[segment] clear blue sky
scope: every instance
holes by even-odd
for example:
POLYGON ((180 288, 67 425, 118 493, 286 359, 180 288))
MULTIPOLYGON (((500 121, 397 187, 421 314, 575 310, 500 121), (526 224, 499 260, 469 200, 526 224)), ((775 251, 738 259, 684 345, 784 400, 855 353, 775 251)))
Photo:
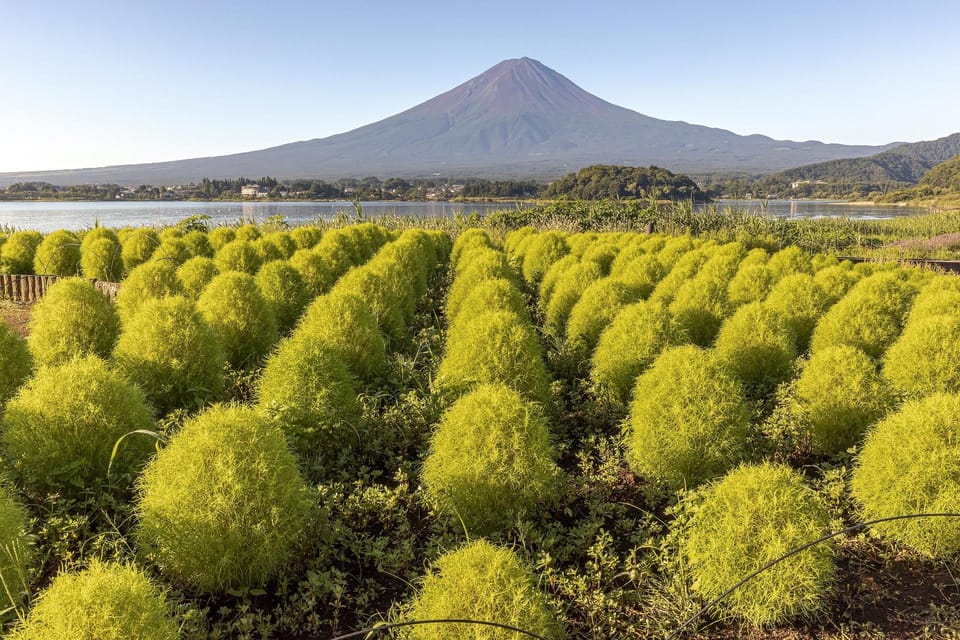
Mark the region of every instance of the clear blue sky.
POLYGON ((788 139, 868 144, 936 138, 960 130, 960 4, 955 0, 867 0, 627 2, 530 3, 496 0, 475 3, 385 2, 118 1, 6 0, 0 16, 0 171, 38 170, 166 160, 245 151, 342 132, 397 113, 461 83, 505 58, 534 57, 601 98, 648 115, 788 139))

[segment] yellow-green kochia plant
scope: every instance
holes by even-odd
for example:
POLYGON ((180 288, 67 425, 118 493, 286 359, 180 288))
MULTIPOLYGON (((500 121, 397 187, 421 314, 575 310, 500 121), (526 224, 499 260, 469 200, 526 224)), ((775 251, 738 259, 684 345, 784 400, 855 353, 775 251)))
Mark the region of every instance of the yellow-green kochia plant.
POLYGON ((696 274, 679 288, 669 307, 693 343, 705 347, 711 346, 724 319, 730 315, 734 308, 728 299, 727 288, 738 270, 740 262, 744 255, 743 247, 738 243, 730 243, 717 248, 696 274))
POLYGON ((338 354, 350 372, 360 380, 370 381, 383 374, 386 367, 386 350, 385 341, 374 315, 366 301, 356 295, 340 290, 335 290, 315 299, 307 308, 293 336, 308 334, 319 339, 338 354))
POLYGON ((805 353, 809 346, 811 335, 817 322, 834 302, 812 275, 800 273, 787 276, 779 280, 763 301, 765 307, 779 313, 784 320, 795 341, 795 346, 798 353, 805 353))
POLYGON ((37 602, 26 618, 18 625, 10 637, 19 640, 64 640, 68 638, 94 638, 102 640, 119 640, 125 638, 144 640, 176 640, 180 637, 178 624, 162 590, 153 584, 142 570, 134 566, 93 560, 86 569, 76 572, 61 572, 40 595, 37 602))
POLYGON ((527 246, 522 265, 522 274, 525 280, 532 285, 538 285, 550 266, 569 252, 564 233, 553 231, 547 231, 532 236, 527 246))
POLYGON ((214 259, 221 272, 236 271, 253 275, 262 267, 263 258, 252 241, 238 239, 224 245, 215 252, 214 259))
POLYGON ((80 271, 80 240, 74 233, 64 230, 58 230, 46 235, 37 248, 34 258, 34 272, 38 274, 64 276, 77 276, 80 271))
POLYGON ((588 361, 603 332, 620 310, 641 298, 641 289, 628 282, 613 278, 605 278, 595 282, 586 289, 570 312, 565 333, 567 350, 581 361, 588 361))
POLYGON ((916 397, 923 397, 937 392, 956 393, 960 391, 960 310, 952 313, 933 315, 912 315, 903 332, 887 351, 883 359, 883 374, 899 390, 916 397))
POLYGON ((570 313, 586 289, 603 277, 602 271, 596 263, 588 262, 574 265, 570 267, 558 278, 550 296, 548 304, 544 307, 545 311, 544 327, 547 332, 559 338, 563 337, 570 313))
POLYGON ((779 384, 790 377, 797 354, 794 337, 783 316, 778 312, 757 301, 740 308, 723 323, 716 341, 716 353, 718 358, 741 383, 748 396, 759 399, 771 394, 779 384))
MULTIPOLYGON (((816 493, 805 485, 799 473, 785 466, 765 463, 757 466, 741 466, 688 499, 689 520, 684 523, 681 538, 682 551, 688 562, 693 589, 705 599, 715 599, 739 581, 792 549, 828 534, 829 515, 816 493)), ((814 613, 823 607, 833 586, 835 567, 831 547, 821 544, 810 548, 762 572, 728 596, 719 605, 722 609, 754 626, 763 627, 779 624, 814 613)))
POLYGON ((0 485, 0 613, 1 618, 21 604, 29 590, 30 574, 35 554, 29 532, 29 514, 16 498, 12 488, 7 485, 0 485))
POLYGON ((124 271, 128 273, 141 264, 149 260, 160 244, 159 235, 152 229, 140 226, 121 238, 121 255, 124 271))
POLYGON ((207 236, 210 244, 214 251, 215 252, 236 239, 236 233, 235 229, 231 227, 222 226, 220 227, 216 227, 208 232, 207 236))
POLYGON ((45 296, 34 305, 31 315, 28 344, 36 362, 41 365, 59 364, 76 356, 94 355, 106 358, 111 354, 120 331, 120 320, 115 306, 108 298, 87 280, 76 278, 59 280, 49 287, 45 296))
POLYGON ((509 311, 530 323, 530 317, 526 300, 514 281, 503 278, 486 279, 476 285, 460 305, 456 314, 447 318, 448 326, 452 327, 460 320, 467 320, 481 313, 497 310, 509 311))
POLYGON ((81 246, 81 259, 80 264, 83 275, 88 278, 116 282, 120 280, 124 272, 121 251, 121 246, 116 239, 107 237, 95 238, 89 242, 85 238, 81 246))
POLYGON ((116 303, 121 320, 125 321, 137 312, 139 308, 149 300, 184 294, 183 286, 177 276, 177 266, 169 261, 148 261, 134 268, 123 282, 117 294, 116 303))
POLYGON ((10 329, 4 321, 0 320, 0 411, 6 402, 16 391, 30 375, 33 369, 33 360, 26 342, 10 329))
POLYGON ((210 281, 219 274, 219 269, 211 257, 196 256, 183 263, 177 270, 176 274, 186 295, 195 300, 199 297, 210 281))
POLYGON ((493 535, 517 523, 534 511, 539 503, 551 503, 559 491, 560 472, 554 461, 555 457, 546 422, 538 407, 525 400, 515 391, 501 384, 484 384, 457 400, 443 415, 431 438, 430 450, 424 462, 422 476, 430 498, 440 511, 455 520, 459 520, 471 535, 493 535))
POLYGON ((321 230, 314 226, 299 226, 294 228, 290 232, 290 236, 295 243, 298 249, 309 249, 314 247, 320 240, 323 234, 321 230))
MULTIPOLYGON (((919 513, 960 513, 960 394, 935 394, 928 397, 907 403, 872 427, 868 432, 855 467, 851 485, 853 496, 862 507, 862 518, 868 520, 919 513)), ((960 552, 960 518, 926 518, 901 520, 874 525, 872 529, 882 536, 904 544, 931 558, 953 558, 960 552)))
POLYGON ((207 286, 197 301, 197 309, 219 337, 231 365, 237 368, 253 367, 265 357, 279 338, 276 318, 272 309, 261 293, 255 278, 245 273, 228 271, 216 276, 207 286))
POLYGON ((282 570, 303 537, 315 510, 310 490, 300 473, 297 461, 279 428, 253 409, 237 406, 215 405, 189 421, 150 462, 139 479, 139 525, 134 534, 144 557, 153 562, 170 582, 190 591, 216 593, 262 586, 282 570))
MULTIPOLYGON (((544 594, 538 589, 535 573, 512 551, 481 539, 440 556, 424 579, 417 597, 409 607, 406 617, 411 620, 464 619, 488 621, 513 626, 552 640, 564 638, 562 628, 557 622, 544 594)), ((497 628, 463 624, 415 625, 410 630, 410 640, 452 640, 456 638, 469 638, 473 640, 504 640, 515 637, 516 633, 497 628)))
POLYGON ((278 330, 281 335, 286 333, 292 328, 311 299, 303 279, 299 272, 285 260, 277 260, 264 265, 255 278, 261 294, 276 318, 278 330))
POLYGON ((633 471, 672 490, 690 488, 721 475, 746 457, 750 430, 750 416, 740 384, 712 352, 689 345, 666 350, 656 359, 651 367, 637 379, 629 418, 626 424, 626 459, 633 471))

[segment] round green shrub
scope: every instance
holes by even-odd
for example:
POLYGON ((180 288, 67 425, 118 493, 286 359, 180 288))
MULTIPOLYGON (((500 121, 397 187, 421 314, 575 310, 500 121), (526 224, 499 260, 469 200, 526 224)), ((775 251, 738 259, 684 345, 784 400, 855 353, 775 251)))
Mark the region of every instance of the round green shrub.
POLYGON ((383 373, 386 366, 386 346, 376 318, 367 303, 362 298, 344 291, 336 290, 314 300, 307 308, 297 329, 297 333, 308 333, 320 339, 337 352, 351 373, 361 380, 370 381, 383 373))
POLYGON ((666 270, 655 254, 647 254, 639 256, 626 265, 624 269, 618 272, 616 276, 619 280, 625 282, 638 289, 639 296, 645 299, 649 297, 660 281, 666 274, 666 270))
POLYGON ((506 279, 514 282, 517 278, 503 253, 492 249, 485 249, 468 254, 468 259, 462 259, 459 265, 459 270, 449 289, 445 305, 445 313, 448 320, 457 316, 461 305, 472 292, 474 288, 484 281, 494 279, 506 279))
POLYGON ((852 270, 849 261, 841 264, 827 267, 814 274, 814 279, 823 290, 831 304, 835 303, 845 296, 862 278, 862 274, 852 270))
POLYGON ((486 279, 476 285, 459 306, 456 316, 448 317, 448 322, 451 327, 461 318, 470 318, 480 313, 493 310, 512 312, 525 321, 531 322, 526 300, 514 282, 503 278, 486 279))
POLYGON ((76 573, 60 573, 40 596, 36 604, 10 638, 17 640, 61 640, 69 638, 95 638, 99 640, 119 640, 135 638, 139 640, 176 640, 180 637, 178 625, 173 616, 172 607, 165 601, 163 592, 151 583, 143 571, 131 565, 123 565, 93 560, 87 569, 76 573))
POLYGON ((64 276, 77 276, 80 272, 80 242, 78 237, 70 231, 58 230, 47 235, 37 248, 34 257, 34 272, 38 274, 64 276))
POLYGON ((715 348, 717 357, 742 384, 748 396, 755 398, 763 398, 773 392, 777 385, 790 377, 797 354, 794 337, 781 314, 757 301, 740 308, 723 324, 717 338, 715 348))
POLYGON ((764 306, 780 314, 795 339, 795 345, 798 353, 805 352, 809 345, 811 335, 817 322, 832 304, 832 300, 814 278, 808 274, 793 274, 779 280, 763 301, 764 306))
POLYGON ((289 232, 283 231, 276 231, 266 235, 264 239, 278 249, 281 253, 284 260, 288 259, 300 248, 289 232))
POLYGON ((896 398, 889 384, 878 374, 876 364, 868 355, 854 347, 843 345, 814 353, 802 366, 801 374, 786 390, 784 408, 789 424, 816 454, 835 455, 843 452, 858 443, 867 427, 881 418, 894 407, 896 398))
POLYGON ((29 591, 30 569, 35 556, 29 533, 29 514, 16 498, 12 489, 6 485, 0 485, 0 586, 0 612, 6 613, 19 606, 29 591))
POLYGON ((522 263, 522 273, 525 280, 532 285, 538 285, 551 265, 569 252, 564 233, 555 231, 548 231, 532 236, 522 263))
POLYGON ((567 349, 578 358, 588 360, 600 338, 601 334, 623 308, 641 298, 641 290, 630 283, 614 278, 603 278, 590 285, 583 293, 570 312, 565 333, 567 349))
POLYGON ((814 270, 810 256, 797 246, 791 245, 779 251, 771 256, 767 265, 773 272, 777 280, 790 275, 797 274, 805 274, 812 275, 814 270))
POLYGON ((776 277, 772 269, 765 264, 750 264, 741 266, 734 277, 730 282, 727 289, 728 300, 731 306, 737 307, 745 304, 762 300, 766 297, 776 283, 776 277))
POLYGON ((260 258, 261 265, 265 264, 272 261, 282 260, 286 259, 282 247, 270 237, 265 236, 251 242, 256 250, 260 258))
MULTIPOLYGON (((694 590, 706 599, 716 598, 744 577, 792 549, 825 535, 829 530, 829 515, 814 491, 804 485, 802 475, 781 465, 741 466, 703 491, 682 536, 682 551, 687 560, 694 590)), ((766 570, 725 598, 720 605, 724 610, 758 628, 778 624, 814 613, 823 607, 832 588, 836 571, 831 548, 826 545, 816 545, 766 570)))
POLYGON ((262 237, 262 234, 259 228, 255 224, 249 223, 236 228, 235 233, 235 240, 252 242, 262 237))
POLYGON ((15 232, 9 236, 0 248, 0 273, 29 275, 34 273, 34 257, 40 241, 36 232, 15 232))
POLYGON ((236 231, 230 227, 216 227, 208 232, 207 236, 211 246, 215 252, 236 239, 236 231))
MULTIPOLYGON (((522 240, 536 233, 536 228, 532 226, 525 226, 509 232, 505 238, 503 246, 505 251, 510 255, 513 256, 517 247, 522 240)), ((453 262, 453 256, 451 252, 451 262, 453 262)))
POLYGON ((821 318, 813 332, 811 343, 813 352, 832 346, 845 344, 857 347, 874 358, 879 358, 900 334, 904 321, 917 290, 897 272, 879 272, 862 280, 842 299, 830 308, 821 318))
POLYGON ((595 396, 618 409, 627 407, 637 377, 644 372, 664 349, 681 344, 686 341, 682 330, 664 305, 651 302, 638 302, 621 310, 600 337, 591 362, 590 378, 595 396))
POLYGON ((261 293, 255 278, 245 273, 227 271, 218 275, 207 285, 197 301, 197 309, 209 325, 219 337, 227 356, 227 360, 235 367, 244 368, 256 365, 270 350, 279 338, 276 318, 271 307, 261 293))
POLYGON ((739 384, 712 353, 690 345, 672 348, 662 352, 649 369, 638 377, 626 429, 626 460, 635 472, 671 489, 691 487, 723 474, 746 456, 750 429, 750 415, 739 384))
POLYGON ((593 242, 583 253, 581 257, 581 262, 593 262, 599 266, 605 278, 610 272, 611 266, 620 249, 617 245, 610 242, 593 242))
POLYGON ((571 254, 581 258, 586 250, 590 247, 595 244, 600 235, 598 232, 584 232, 574 233, 566 236, 567 245, 571 254))
POLYGON ((960 314, 960 279, 952 275, 939 275, 928 284, 922 288, 914 300, 913 304, 907 318, 906 325, 908 326, 914 321, 929 316, 945 314, 952 315, 960 314))
POLYGON ((225 245, 215 252, 214 259, 221 272, 235 271, 253 275, 259 270, 263 262, 262 257, 255 244, 251 241, 238 239, 225 245))
POLYGON ((688 236, 670 238, 656 254, 657 258, 664 267, 665 273, 669 273, 678 263, 681 258, 687 253, 694 250, 699 245, 699 241, 695 241, 688 236))
POLYGON ((551 392, 545 364, 538 339, 531 325, 523 321, 510 311, 488 311, 454 325, 457 330, 448 332, 446 352, 438 368, 435 385, 455 395, 460 395, 482 383, 503 383, 517 391, 525 398, 547 407, 551 405, 551 392))
MULTIPOLYGON (((451 266, 457 269, 459 265, 461 254, 478 247, 493 248, 491 240, 488 234, 485 230, 477 228, 470 228, 459 234, 454 242, 451 252, 450 259, 451 266)), ((532 228, 528 228, 532 232, 532 228)))
POLYGON ((323 257, 332 272, 338 277, 348 271, 354 266, 359 266, 364 256, 361 256, 357 245, 351 238, 351 234, 343 229, 334 229, 324 234, 320 241, 313 250, 319 255, 323 257))
POLYGON ((81 247, 81 258, 80 265, 84 277, 111 282, 116 282, 120 280, 124 271, 120 244, 115 240, 105 237, 101 237, 88 242, 86 237, 81 247))
POLYGON ((424 462, 422 476, 429 496, 440 511, 459 519, 470 533, 476 535, 492 535, 513 525, 534 510, 538 503, 556 498, 560 473, 555 463, 547 425, 537 408, 513 390, 501 384, 483 384, 459 399, 444 414, 431 439, 430 451, 424 462))
POLYGON ((300 273, 309 294, 313 298, 324 294, 333 286, 340 274, 334 272, 330 264, 323 256, 316 252, 308 249, 300 249, 290 258, 289 263, 300 273))
MULTIPOLYGON (((869 430, 854 470, 851 486, 853 495, 862 507, 862 518, 868 520, 919 513, 960 512, 960 424, 960 395, 935 394, 926 398, 905 403, 897 412, 889 415, 869 430)), ((883 536, 904 544, 930 557, 943 558, 954 556, 960 551, 960 520, 953 518, 899 520, 873 525, 874 530, 883 536)))
POLYGON ((579 258, 573 254, 569 254, 553 263, 544 276, 539 285, 538 289, 537 304, 539 309, 544 312, 549 304, 557 284, 564 273, 571 268, 580 263, 579 258))
POLYGON ((186 244, 190 252, 193 257, 198 257, 213 258, 215 251, 206 232, 198 230, 194 230, 187 233, 183 236, 183 240, 186 244))
POLYGON ((311 249, 319 242, 322 236, 322 232, 319 228, 312 226, 299 226, 294 228, 290 232, 290 236, 294 241, 298 249, 311 249))
POLYGON ((135 535, 144 556, 156 564, 167 579, 185 588, 206 593, 223 593, 229 590, 262 586, 283 568, 303 536, 314 509, 310 492, 281 431, 253 409, 236 406, 214 406, 187 422, 147 466, 140 479, 140 523, 135 535))
POLYGON ((125 323, 114 352, 114 359, 118 367, 143 390, 153 405, 163 414, 177 408, 195 409, 218 397, 223 389, 223 371, 227 358, 219 337, 199 313, 191 300, 180 295, 161 299, 148 300, 125 323))
POLYGON ((188 245, 181 237, 168 237, 162 239, 160 245, 151 256, 150 260, 154 261, 159 260, 172 262, 176 268, 181 265, 189 259, 195 256, 188 245))
POLYGON ((148 300, 163 298, 169 296, 183 294, 183 288, 177 276, 177 266, 169 261, 149 261, 134 268, 123 282, 117 294, 116 303, 121 319, 125 320, 132 315, 148 300))
POLYGON ((299 331, 282 341, 268 359, 257 385, 258 408, 272 417, 282 428, 293 448, 304 460, 309 462, 330 457, 329 453, 343 447, 345 441, 353 438, 359 419, 359 408, 352 380, 339 351, 309 330, 299 331))
POLYGON ((836 255, 819 253, 813 255, 811 258, 811 265, 815 273, 832 266, 836 266, 840 264, 840 262, 836 255))
MULTIPOLYGON (((76 498, 86 491, 98 491, 105 481, 113 447, 119 438, 135 430, 153 430, 154 424, 143 393, 97 357, 87 356, 56 366, 40 368, 7 404, 0 436, 5 454, 22 486, 31 493, 41 495, 52 491, 76 498)), ((152 443, 143 438, 127 438, 113 462, 113 472, 120 473, 136 470, 152 449, 152 443)))
POLYGON ((43 365, 59 364, 76 356, 95 355, 105 358, 111 354, 120 331, 120 320, 114 304, 90 282, 78 278, 60 279, 49 287, 45 296, 34 305, 31 315, 28 343, 32 354, 38 364, 43 365))
POLYGON ((124 237, 121 243, 122 248, 121 255, 123 263, 124 271, 128 273, 138 266, 148 261, 160 244, 159 236, 153 229, 145 228, 137 228, 124 237))
MULTIPOLYGON (((489 621, 520 628, 551 640, 563 638, 561 626, 556 622, 545 597, 539 590, 534 572, 522 563, 513 551, 480 539, 441 556, 424 579, 419 594, 410 607, 407 617, 412 620, 462 619, 489 621)), ((463 624, 415 625, 410 630, 410 640, 451 640, 457 638, 470 638, 476 640, 506 640, 517 635, 497 628, 463 624)))
POLYGON ((284 335, 293 327, 311 298, 303 279, 298 271, 284 259, 265 264, 257 274, 256 281, 262 295, 275 316, 279 332, 284 335))
POLYGON ((602 271, 596 263, 588 262, 575 265, 566 270, 558 279, 548 303, 545 308, 544 321, 544 329, 552 335, 559 338, 563 337, 570 313, 584 292, 589 287, 603 277, 602 271))
MULTIPOLYGON (((642 236, 632 235, 630 240, 626 241, 611 263, 609 270, 609 275, 614 276, 622 276, 627 269, 627 266, 638 258, 644 256, 655 257, 656 251, 648 251, 644 244, 644 239, 642 236)), ((571 242, 568 237, 568 244, 571 242)))
POLYGON ((176 274, 184 292, 192 299, 197 299, 206 287, 220 272, 213 259, 208 257, 197 256, 188 260, 177 269, 176 274))
POLYGON ((915 396, 924 396, 936 393, 960 393, 960 313, 917 317, 907 324, 899 338, 890 346, 883 358, 883 374, 899 390, 915 396))
POLYGON ((728 299, 727 288, 737 271, 739 263, 743 256, 743 248, 737 243, 730 243, 717 249, 712 256, 701 268, 696 275, 680 287, 670 305, 670 309, 693 343, 704 347, 711 346, 724 319, 729 315, 733 308, 728 299))
POLYGON ((377 320, 378 326, 385 335, 395 339, 401 339, 406 331, 407 321, 405 314, 404 299, 409 291, 396 277, 397 273, 394 265, 386 265, 386 268, 374 268, 374 264, 366 267, 353 269, 339 280, 335 289, 339 293, 348 293, 364 300, 377 320))
MULTIPOLYGON (((710 256, 709 248, 701 247, 684 253, 662 279, 658 283, 648 299, 652 301, 667 305, 671 303, 679 290, 687 281, 693 278, 710 256)), ((663 258, 658 253, 658 260, 663 258)))
POLYGON ((183 237, 185 232, 180 226, 168 226, 161 229, 159 233, 159 236, 162 241, 170 239, 179 239, 183 237))
POLYGON ((11 330, 5 321, 0 320, 0 411, 2 411, 4 404, 27 379, 33 371, 33 360, 25 340, 11 330))
POLYGON ((97 226, 99 227, 94 227, 82 233, 81 242, 81 252, 85 246, 87 246, 97 240, 104 239, 109 239, 119 244, 120 241, 116 232, 109 228, 97 226))

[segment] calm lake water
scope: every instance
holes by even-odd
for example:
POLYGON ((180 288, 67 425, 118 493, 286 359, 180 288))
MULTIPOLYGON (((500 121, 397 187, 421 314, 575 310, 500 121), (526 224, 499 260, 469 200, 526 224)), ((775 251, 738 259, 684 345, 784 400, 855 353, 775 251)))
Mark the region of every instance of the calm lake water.
MULTIPOLYGON (((333 219, 342 214, 352 218, 355 211, 352 202, 202 202, 145 201, 141 202, 0 202, 0 227, 4 226, 48 232, 59 229, 80 230, 99 225, 108 227, 169 225, 193 215, 208 215, 214 224, 230 224, 238 221, 261 222, 272 216, 281 215, 290 224, 301 224, 333 219)), ((786 201, 772 200, 765 203, 768 214, 790 217, 824 217, 847 216, 861 218, 885 218, 916 214, 924 210, 884 205, 852 205, 819 201, 786 201)), ((364 217, 373 218, 384 215, 395 215, 424 217, 481 214, 516 206, 507 204, 424 202, 362 202, 364 217)), ((720 201, 720 207, 744 207, 761 210, 762 206, 760 201, 720 201)))

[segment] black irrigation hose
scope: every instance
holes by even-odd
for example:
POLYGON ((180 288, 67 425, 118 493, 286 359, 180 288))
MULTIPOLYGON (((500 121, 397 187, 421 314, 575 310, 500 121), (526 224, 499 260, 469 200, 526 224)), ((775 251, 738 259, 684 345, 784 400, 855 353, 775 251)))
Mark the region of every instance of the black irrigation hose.
POLYGON ((409 621, 385 624, 360 630, 333 638, 330 640, 346 640, 363 637, 369 634, 400 627, 431 624, 469 624, 493 627, 515 632, 539 640, 548 640, 542 636, 536 634, 519 628, 504 624, 494 622, 465 619, 432 619, 428 620, 409 621))
POLYGON ((701 616, 736 590, 764 571, 789 558, 800 553, 808 548, 826 541, 832 538, 872 525, 890 521, 919 518, 942 517, 960 518, 960 513, 927 513, 893 516, 859 523, 829 534, 810 542, 804 544, 771 561, 749 574, 717 597, 709 602, 682 623, 665 640, 674 640, 686 628, 701 616))

